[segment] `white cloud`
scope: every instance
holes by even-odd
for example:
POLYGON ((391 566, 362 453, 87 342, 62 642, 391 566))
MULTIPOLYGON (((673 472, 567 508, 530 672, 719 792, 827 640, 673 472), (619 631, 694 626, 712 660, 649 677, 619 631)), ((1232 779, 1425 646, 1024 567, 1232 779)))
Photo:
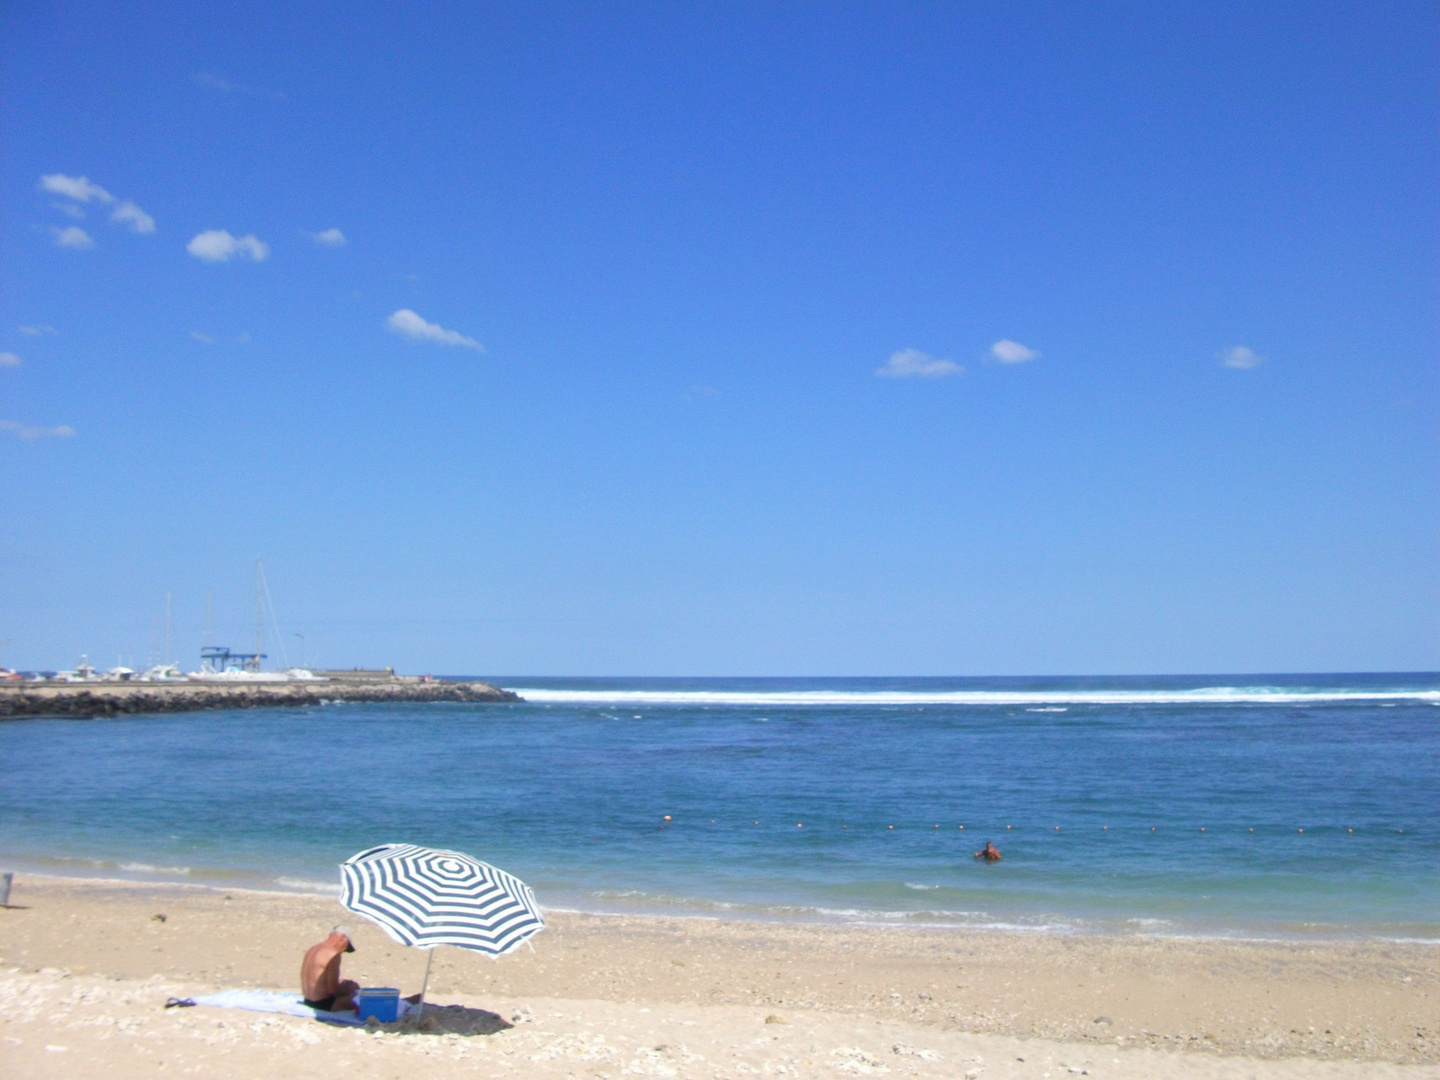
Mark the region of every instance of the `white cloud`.
POLYGON ((86 217, 86 213, 80 206, 70 203, 53 202, 51 205, 73 219, 82 220, 86 217))
POLYGON ((87 249, 94 246, 94 241, 85 230, 77 226, 72 226, 64 228, 51 228, 58 246, 79 250, 87 249))
MULTIPOLYGON (((147 234, 155 231, 155 220, 134 203, 128 200, 119 200, 104 188, 83 176, 72 177, 61 174, 48 174, 41 177, 40 186, 42 190, 87 204, 93 201, 106 205, 115 205, 112 220, 129 226, 135 233, 147 234)), ((84 217, 83 212, 73 205, 57 204, 65 212, 73 217, 84 217)))
POLYGON ((484 348, 478 341, 452 330, 447 330, 436 324, 427 322, 414 311, 407 309, 401 309, 392 314, 386 321, 386 326, 393 331, 414 339, 432 341, 438 344, 471 348, 483 352, 484 348))
POLYGON ((1224 351, 1221 355, 1221 361, 1224 366, 1235 369, 1246 370, 1254 368, 1263 362, 1264 358, 1258 355, 1248 347, 1241 345, 1236 345, 1224 351))
POLYGON ((51 437, 67 438, 75 436, 77 432, 74 428, 67 425, 63 425, 55 427, 42 427, 24 424, 16 421, 0 420, 0 432, 8 432, 25 441, 33 441, 40 438, 51 437))
POLYGON ((53 335, 59 333, 53 326, 45 325, 23 325, 18 327, 19 332, 28 336, 53 335))
POLYGON ((128 225, 132 231, 142 234, 147 234, 155 232, 155 220, 133 202, 125 201, 119 204, 112 213, 112 220, 128 225))
POLYGON ((1023 363, 1040 357, 1040 353, 1010 339, 1001 339, 993 344, 990 351, 993 357, 1004 363, 1010 364, 1023 363))
POLYGON ((69 198, 82 203, 97 201, 104 204, 116 202, 115 197, 102 187, 92 182, 86 177, 70 177, 63 174, 49 174, 41 177, 40 185, 42 190, 69 198))
POLYGON ((22 362, 21 358, 16 354, 8 352, 0 352, 0 368, 9 367, 17 367, 21 366, 22 362))
POLYGON ((209 230, 196 235, 187 245, 186 250, 194 256, 208 262, 227 262, 236 257, 247 257, 257 262, 265 260, 269 253, 269 247, 252 234, 237 238, 225 230, 209 230))
POLYGON ((248 96, 268 98, 275 101, 281 101, 285 99, 284 95, 276 91, 258 88, 225 77, 214 72, 197 72, 191 77, 196 84, 223 93, 236 93, 248 96))
POLYGON ((344 246, 348 241, 341 230, 337 228, 331 228, 323 231, 311 234, 312 239, 319 245, 329 247, 337 247, 344 246))
POLYGON ((963 374, 964 368, 947 359, 939 359, 912 348, 894 352, 885 365, 875 371, 876 375, 884 377, 905 378, 915 377, 932 378, 963 374))
POLYGON ((190 331, 190 338, 205 345, 210 345, 215 343, 215 339, 211 336, 198 331, 190 331))
POLYGON ((229 92, 252 93, 251 88, 243 83, 227 79, 212 72, 199 72, 192 76, 193 80, 199 85, 222 92, 229 92))

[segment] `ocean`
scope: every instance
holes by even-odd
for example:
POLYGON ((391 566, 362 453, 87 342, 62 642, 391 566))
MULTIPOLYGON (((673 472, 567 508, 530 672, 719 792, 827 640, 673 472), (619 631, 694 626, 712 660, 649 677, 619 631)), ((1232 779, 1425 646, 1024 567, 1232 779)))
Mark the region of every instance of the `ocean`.
POLYGON ((524 878, 547 908, 687 916, 1001 928, 1013 931, 1440 940, 1440 675, 1374 675, 1078 678, 634 679, 491 678, 528 699, 516 705, 384 704, 0 723, 0 864, 11 870, 272 889, 334 891, 343 858, 380 842, 405 841, 468 851, 524 878), (988 840, 1004 853, 998 864, 972 858, 988 840))

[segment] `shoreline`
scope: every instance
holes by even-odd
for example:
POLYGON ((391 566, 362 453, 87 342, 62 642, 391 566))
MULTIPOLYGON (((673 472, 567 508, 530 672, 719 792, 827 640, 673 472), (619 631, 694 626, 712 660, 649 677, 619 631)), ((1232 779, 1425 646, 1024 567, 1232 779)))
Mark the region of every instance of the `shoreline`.
MULTIPOLYGON (((1074 920, 1049 922, 1033 926, 999 920, 981 923, 921 919, 928 912, 855 912, 855 918, 840 918, 801 909, 785 914, 763 914, 763 905, 713 904, 721 910, 710 912, 620 909, 603 905, 575 906, 568 900, 555 905, 541 904, 542 911, 559 915, 619 919, 689 921, 783 927, 852 928, 882 932, 965 933, 1087 939, 1143 940, 1270 945, 1391 945, 1429 949, 1440 948, 1440 932, 1433 936, 1399 935, 1338 927, 1304 933, 1231 928, 1207 932, 1171 923, 1172 929, 1118 925, 1076 926, 1074 920)), ((0 862, 0 870, 13 870, 16 876, 47 883, 160 889, 175 888, 334 900, 341 888, 337 879, 333 893, 319 881, 275 878, 269 884, 186 880, 185 875, 124 877, 101 873, 63 873, 53 868, 35 869, 21 861, 0 862)), ((114 870, 141 875, 175 869, 149 866, 128 870, 122 864, 114 870)))
MULTIPOLYGON (((489 1038, 527 1047, 515 1076, 593 1076, 594 1033, 604 1031, 615 1046, 626 1024, 670 1024, 641 1042, 646 1047, 687 1045, 698 1054, 756 1054, 801 1076, 834 1076, 841 1057, 859 1046, 868 1071, 955 1078, 973 1068, 962 1053, 985 1059, 985 1076, 1043 1077, 1059 1060, 1098 1076, 1228 1076, 1239 1058, 1256 1077, 1291 1076, 1289 1065, 1341 1069, 1364 1062, 1365 1075, 1440 1075, 1440 1033, 1432 1015, 1440 990, 1440 958, 1428 947, 1373 943, 1276 943, 1089 936, 1030 935, 928 928, 924 934, 894 934, 889 927, 800 925, 547 911, 547 929, 526 949, 495 962, 454 948, 436 952, 431 1000, 535 1019, 489 1038)), ((94 1015, 106 994, 131 1001, 129 1016, 160 1041, 148 1044, 169 1063, 189 1047, 187 1023, 226 1033, 225 1053, 241 1056, 222 1073, 219 1048, 201 1048, 210 1075, 271 1075, 259 1014, 160 1009, 164 999, 232 987, 288 988, 304 948, 339 920, 350 926, 358 948, 345 970, 365 984, 417 989, 424 962, 330 899, 308 895, 175 883, 102 882, 20 876, 0 923, 0 998, 68 1001, 62 1014, 28 1005, 14 1015, 0 1011, 0 1033, 38 1063, 25 1077, 57 1063, 40 1048, 123 1034, 94 1015)), ((115 1063, 123 1044, 96 1042, 107 1075, 132 1075, 115 1063)), ((335 1032, 334 1050, 375 1040, 363 1032, 335 1032)), ((427 1075, 452 1075, 400 1048, 427 1075)), ((717 1077, 769 1071, 758 1067, 714 1072, 717 1077)), ((295 1031, 321 1028, 312 1022, 284 1019, 295 1031)), ((400 1046, 385 1035, 376 1054, 400 1046)), ((713 1075, 696 1067, 678 1075, 713 1075)))
POLYGON ((219 682, 152 683, 0 684, 0 720, 46 718, 103 718, 125 715, 194 712, 223 709, 300 707, 337 703, 436 702, 483 703, 520 703, 521 696, 482 681, 460 682, 398 677, 386 680, 336 680, 238 684, 219 682))

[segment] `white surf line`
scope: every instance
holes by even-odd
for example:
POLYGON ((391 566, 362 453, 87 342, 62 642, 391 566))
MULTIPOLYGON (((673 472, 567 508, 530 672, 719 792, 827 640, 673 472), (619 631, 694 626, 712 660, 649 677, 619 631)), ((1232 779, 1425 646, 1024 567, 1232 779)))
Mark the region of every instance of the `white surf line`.
POLYGON ((1075 691, 885 691, 863 692, 837 691, 775 691, 573 690, 517 687, 513 690, 528 702, 550 704, 677 705, 838 706, 958 704, 965 705, 1028 705, 1093 704, 1117 705, 1212 704, 1294 704, 1348 702, 1391 702, 1410 701, 1440 704, 1440 691, 1297 691, 1257 688, 1202 688, 1185 691, 1075 691))

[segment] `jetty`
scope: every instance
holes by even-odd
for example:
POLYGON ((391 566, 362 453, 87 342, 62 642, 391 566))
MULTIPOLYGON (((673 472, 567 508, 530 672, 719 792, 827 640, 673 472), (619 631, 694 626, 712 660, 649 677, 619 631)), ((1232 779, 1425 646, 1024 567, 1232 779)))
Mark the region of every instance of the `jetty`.
POLYGON ((340 672, 326 672, 327 677, 304 680, 265 682, 180 681, 166 682, 93 681, 77 682, 0 682, 0 720, 40 717, 100 718, 131 714, 171 713, 219 709, 297 707, 336 703, 413 702, 516 703, 524 700, 514 693, 482 681, 458 682, 374 672, 340 672))

